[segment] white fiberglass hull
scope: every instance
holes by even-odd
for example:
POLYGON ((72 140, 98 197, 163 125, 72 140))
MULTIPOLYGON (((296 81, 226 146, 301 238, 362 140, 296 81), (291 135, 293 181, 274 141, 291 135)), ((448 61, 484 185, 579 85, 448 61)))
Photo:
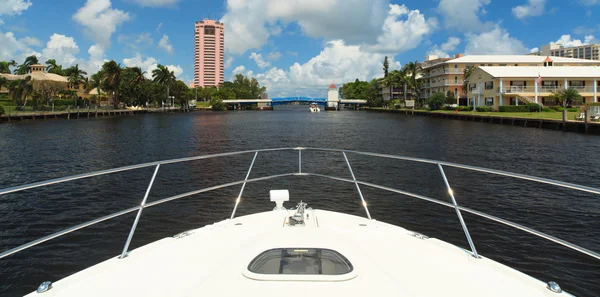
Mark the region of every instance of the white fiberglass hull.
MULTIPOLYGON (((485 296, 572 296, 566 293, 555 294, 548 290, 545 283, 484 257, 476 259, 467 251, 439 240, 420 235, 402 228, 373 220, 335 212, 308 209, 305 214, 305 224, 291 227, 289 217, 295 213, 290 210, 276 210, 226 220, 173 237, 163 239, 131 251, 127 257, 120 259, 116 257, 55 282, 52 289, 44 293, 43 297, 118 296, 282 296, 295 292, 304 292, 310 296, 485 296), (352 263, 353 271, 347 275, 328 277, 314 276, 311 281, 295 274, 282 279, 275 275, 257 275, 248 271, 248 264, 262 252, 276 248, 323 248, 337 251, 352 263)), ((39 293, 30 293, 30 297, 38 297, 39 293)))

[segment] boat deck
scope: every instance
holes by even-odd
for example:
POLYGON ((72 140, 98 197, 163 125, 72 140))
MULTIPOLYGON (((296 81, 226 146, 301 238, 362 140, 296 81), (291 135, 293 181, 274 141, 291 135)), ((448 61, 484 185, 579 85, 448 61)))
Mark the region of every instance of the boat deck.
MULTIPOLYGON (((290 226, 290 218, 296 210, 277 210, 244 216, 226 220, 152 243, 132 251, 123 259, 113 258, 53 283, 52 289, 43 293, 43 297, 118 296, 285 296, 289 294, 300 294, 312 296, 525 296, 572 296, 566 293, 554 293, 546 288, 546 283, 484 257, 477 259, 468 251, 436 239, 427 237, 405 229, 378 221, 345 214, 308 208, 305 213, 305 224, 290 226), (263 275, 265 279, 257 280, 248 271, 248 264, 261 253, 273 248, 322 248, 340 252, 352 265, 353 271, 344 276, 328 276, 314 275, 308 280, 303 275, 263 275)), ((27 296, 40 296, 34 292, 27 296)))

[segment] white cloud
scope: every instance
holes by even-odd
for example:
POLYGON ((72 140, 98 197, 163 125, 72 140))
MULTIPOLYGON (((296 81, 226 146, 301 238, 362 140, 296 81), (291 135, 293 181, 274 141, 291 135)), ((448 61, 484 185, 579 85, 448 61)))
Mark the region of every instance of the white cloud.
POLYGON ((0 32, 0 60, 6 61, 10 60, 14 60, 20 63, 27 56, 34 54, 38 55, 40 54, 29 48, 29 46, 20 40, 17 40, 12 32, 4 33, 0 32))
POLYGON ((225 61, 224 68, 228 69, 231 65, 233 63, 234 59, 233 57, 228 57, 225 61))
POLYGON ((249 57, 249 59, 250 59, 254 60, 258 67, 262 69, 268 67, 269 67, 272 65, 268 62, 267 62, 263 59, 261 54, 258 54, 254 52, 253 51, 249 57))
POLYGON ((544 14, 545 8, 545 4, 546 0, 528 0, 527 4, 517 6, 512 8, 512 12, 515 17, 522 20, 528 17, 540 16, 544 14))
POLYGON ((28 36, 28 37, 21 38, 20 41, 29 46, 35 46, 39 47, 42 46, 42 42, 37 38, 28 36))
POLYGON ((490 4, 492 0, 440 0, 437 10, 444 18, 445 28, 454 29, 464 32, 472 32, 470 31, 480 32, 488 30, 492 28, 493 24, 489 22, 482 22, 480 19, 480 15, 486 15, 485 6, 490 4))
POLYGON ((123 11, 111 8, 111 0, 87 0, 84 6, 77 11, 72 17, 74 21, 84 27, 84 32, 93 40, 107 49, 110 44, 110 38, 120 24, 130 19, 130 15, 123 11))
POLYGON ((30 1, 26 0, 4 0, 0 1, 0 16, 5 15, 12 16, 16 15, 20 15, 23 11, 27 10, 32 4, 30 1))
MULTIPOLYGON (((238 66, 233 70, 233 74, 240 73, 257 78, 261 84, 267 87, 269 93, 273 96, 280 96, 295 95, 298 89, 303 95, 314 96, 323 96, 327 86, 333 83, 342 83, 356 79, 369 80, 383 75, 382 65, 385 55, 363 50, 361 46, 347 45, 341 40, 335 40, 326 43, 325 47, 319 54, 303 64, 295 63, 286 70, 275 67, 269 69, 263 73, 256 73, 249 71, 243 66, 238 66)), ((391 58, 390 63, 392 69, 400 68, 400 63, 391 58)))
POLYGON ((42 52, 42 55, 46 61, 46 59, 55 59, 57 63, 63 65, 63 67, 70 66, 74 64, 77 59, 76 56, 80 50, 73 37, 69 37, 64 35, 54 33, 51 37, 49 41, 47 42, 46 47, 42 52))
POLYGON ((600 0, 579 0, 580 3, 587 6, 591 6, 593 5, 600 4, 600 0))
MULTIPOLYGON (((152 71, 158 68, 159 61, 152 57, 143 57, 140 53, 136 53, 133 58, 127 58, 123 59, 123 64, 127 67, 140 67, 144 72, 146 70, 145 77, 152 80, 152 71)), ((173 71, 175 75, 178 79, 182 79, 183 69, 180 65, 165 65, 169 70, 173 71)))
POLYGON ((536 53, 540 51, 538 47, 533 47, 535 48, 531 48, 529 51, 529 53, 536 53))
POLYGON ((129 0, 143 7, 163 7, 172 6, 179 2, 181 0, 129 0))
POLYGON ((279 34, 280 24, 286 25, 293 22, 298 25, 304 35, 314 38, 322 38, 326 40, 344 40, 346 44, 353 45, 371 45, 370 50, 386 52, 401 51, 416 47, 424 35, 430 33, 437 25, 436 19, 426 19, 418 10, 410 10, 403 5, 390 4, 390 0, 346 0, 342 1, 330 0, 314 0, 292 1, 270 0, 227 0, 227 14, 220 20, 225 24, 227 52, 238 55, 242 54, 251 49, 260 49, 268 40, 270 36, 279 34))
POLYGON ((294 51, 287 51, 287 53, 291 56, 298 57, 298 52, 294 51))
POLYGON ((493 30, 478 34, 473 34, 471 33, 467 34, 467 44, 465 48, 465 54, 525 54, 530 51, 525 47, 521 41, 513 37, 504 29, 498 26, 496 26, 493 30))
POLYGON ((456 37, 449 37, 448 40, 441 45, 440 46, 436 45, 434 45, 432 49, 429 52, 429 54, 437 55, 438 57, 445 58, 450 57, 450 54, 447 52, 454 51, 461 41, 461 39, 456 37))
POLYGON ((579 46, 592 43, 596 41, 593 35, 589 35, 585 36, 583 41, 579 39, 575 39, 569 34, 564 34, 556 41, 552 43, 561 44, 565 47, 570 47, 579 46))
POLYGON ((159 48, 163 49, 166 52, 170 54, 173 54, 174 49, 172 44, 170 44, 168 35, 164 34, 163 35, 158 44, 159 48))
POLYGON ((277 51, 273 51, 266 55, 268 56, 266 57, 268 60, 275 61, 281 58, 282 56, 281 52, 277 51))
POLYGON ((410 10, 404 5, 393 4, 388 7, 390 7, 388 15, 383 25, 381 35, 377 38, 378 44, 366 47, 370 50, 378 52, 393 53, 402 52, 417 47, 421 42, 424 36, 432 32, 437 25, 437 21, 433 19, 425 21, 425 17, 417 10, 410 10), (403 16, 407 19, 402 20, 403 16))

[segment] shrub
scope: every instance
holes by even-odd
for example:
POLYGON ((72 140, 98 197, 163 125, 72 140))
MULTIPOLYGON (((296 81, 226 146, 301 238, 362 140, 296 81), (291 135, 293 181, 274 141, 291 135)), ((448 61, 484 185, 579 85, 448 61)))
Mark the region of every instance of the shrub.
POLYGON ((74 100, 66 99, 54 99, 53 102, 55 106, 74 106, 75 104, 74 100))
POLYGON ((440 109, 443 105, 445 101, 445 95, 443 92, 439 92, 432 95, 427 99, 427 103, 431 111, 432 110, 436 110, 440 109))
POLYGON ((551 108, 545 107, 541 110, 544 112, 555 112, 555 110, 551 108))
POLYGON ((566 110, 569 112, 578 112, 579 110, 579 108, 567 108, 566 110))
POLYGON ((490 107, 484 106, 486 107, 481 106, 483 107, 476 107, 476 111, 479 112, 491 112, 492 110, 492 108, 490 107))
POLYGON ((520 105, 518 106, 514 105, 500 106, 499 108, 500 112, 536 112, 540 110, 540 105, 533 103, 532 104, 520 105))
POLYGON ((3 115, 5 112, 4 108, 2 107, 4 106, 0 106, 0 115, 3 115))
POLYGON ((222 99, 218 98, 214 98, 212 99, 211 100, 211 107, 213 111, 223 111, 227 110, 227 108, 226 104, 223 103, 222 99))

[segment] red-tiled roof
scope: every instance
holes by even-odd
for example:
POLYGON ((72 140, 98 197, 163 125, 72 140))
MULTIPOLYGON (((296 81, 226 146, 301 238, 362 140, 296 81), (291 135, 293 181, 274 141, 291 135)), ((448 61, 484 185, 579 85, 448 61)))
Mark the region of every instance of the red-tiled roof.
POLYGON ((542 62, 553 62, 553 61, 548 55, 545 60, 542 62))
POLYGON ((333 89, 338 88, 333 84, 332 83, 329 87, 329 89, 333 89))

